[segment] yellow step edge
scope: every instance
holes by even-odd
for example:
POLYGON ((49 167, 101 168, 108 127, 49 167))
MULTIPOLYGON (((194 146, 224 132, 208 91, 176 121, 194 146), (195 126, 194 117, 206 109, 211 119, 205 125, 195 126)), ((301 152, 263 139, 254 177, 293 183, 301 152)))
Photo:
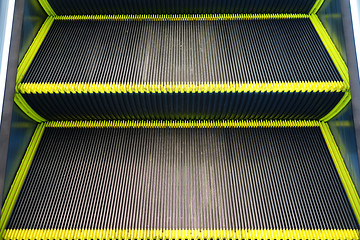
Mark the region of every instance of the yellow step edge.
POLYGON ((268 127, 318 127, 320 126, 320 122, 316 121, 305 121, 299 120, 300 121, 293 120, 289 121, 273 120, 249 120, 239 121, 235 120, 215 121, 128 121, 114 120, 112 121, 54 121, 46 122, 45 125, 46 127, 57 128, 245 128, 268 127))
POLYGON ((263 229, 255 230, 251 229, 231 230, 226 229, 216 230, 199 229, 183 230, 153 229, 128 229, 124 230, 114 229, 11 229, 5 231, 4 239, 8 240, 15 239, 27 239, 31 240, 40 239, 77 239, 81 240, 90 239, 123 239, 127 240, 144 239, 173 239, 177 240, 184 239, 247 239, 265 239, 270 240, 291 239, 293 240, 302 239, 359 239, 359 230, 348 229, 332 229, 326 230, 322 229, 306 230, 290 230, 286 229, 282 230, 263 229))
POLYGON ((99 83, 20 83, 16 90, 22 94, 39 93, 180 93, 215 92, 229 92, 227 93, 236 92, 340 92, 345 91, 345 86, 343 82, 270 82, 268 83, 246 83, 242 84, 238 83, 233 83, 225 84, 227 83, 216 84, 218 83, 200 84, 133 84, 99 83))
POLYGON ((309 13, 310 14, 315 14, 317 13, 324 2, 324 0, 317 0, 314 4, 312 8, 309 13))
MULTIPOLYGON (((341 154, 337 146, 333 136, 327 123, 320 123, 320 127, 327 145, 331 155, 344 187, 358 222, 360 225, 360 200, 353 182, 347 169, 341 154)), ((360 235, 357 236, 360 237, 360 235)))
POLYGON ((35 56, 50 28, 54 20, 54 17, 47 17, 47 18, 38 32, 32 43, 23 58, 19 65, 17 70, 16 85, 16 90, 14 100, 18 107, 26 114, 36 122, 42 122, 46 120, 37 114, 26 102, 23 98, 18 92, 18 87, 35 56))
POLYGON ((4 204, 2 208, 0 222, 0 233, 2 237, 7 223, 20 191, 30 166, 33 158, 35 154, 41 138, 45 128, 45 124, 38 124, 37 128, 36 128, 28 147, 12 184, 9 192, 7 196, 4 204))
POLYGON ((56 16, 56 14, 54 10, 53 10, 51 6, 48 2, 47 0, 38 0, 40 4, 43 8, 46 13, 50 16, 56 16))
POLYGON ((349 75, 347 66, 341 56, 324 27, 316 14, 312 14, 311 16, 310 14, 310 19, 314 27, 322 41, 336 67, 344 82, 346 89, 350 89, 349 80, 349 75))
POLYGON ((14 101, 17 105, 26 115, 32 119, 37 122, 43 122, 48 121, 42 117, 35 112, 27 103, 20 93, 15 93, 14 97, 14 101))
MULTIPOLYGON (((344 89, 346 92, 344 96, 334 108, 333 110, 329 112, 326 116, 321 119, 321 121, 329 121, 339 113, 348 103, 351 99, 350 89, 349 76, 348 70, 347 66, 333 42, 316 14, 311 14, 310 19, 314 27, 322 41, 337 69, 340 75, 344 82, 344 89)), ((319 9, 323 1, 318 0, 317 2, 319 9)))
POLYGON ((326 122, 332 119, 333 118, 345 108, 350 101, 351 99, 351 94, 349 90, 345 92, 344 95, 335 107, 326 115, 321 119, 319 120, 325 122, 326 122))
POLYGON ((17 72, 16 83, 19 84, 23 78, 30 65, 34 58, 36 54, 47 34, 55 18, 51 17, 47 17, 34 39, 23 58, 18 67, 17 72))
POLYGON ((288 19, 309 18, 309 14, 132 14, 130 15, 64 15, 55 17, 56 20, 107 20, 130 21, 134 20, 139 21, 201 21, 224 20, 246 20, 269 19, 288 19))

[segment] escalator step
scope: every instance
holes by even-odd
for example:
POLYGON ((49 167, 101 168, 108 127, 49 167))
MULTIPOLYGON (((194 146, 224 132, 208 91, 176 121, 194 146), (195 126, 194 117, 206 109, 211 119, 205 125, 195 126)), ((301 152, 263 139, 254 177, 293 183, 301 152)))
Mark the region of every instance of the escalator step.
MULTIPOLYGON (((319 127, 260 127, 236 128, 232 127, 210 128, 147 128, 119 127, 100 128, 84 127, 78 128, 64 127, 60 125, 56 127, 47 127, 40 142, 6 228, 8 231, 26 229, 54 232, 58 229, 73 231, 77 230, 81 231, 82 239, 97 238, 93 236, 88 236, 86 230, 104 230, 109 229, 124 230, 124 234, 115 238, 125 238, 127 230, 140 230, 136 233, 147 230, 161 231, 172 230, 223 230, 227 232, 246 229, 251 230, 320 230, 349 230, 360 229, 357 221, 321 131, 319 127)), ((138 239, 142 236, 134 234, 131 239, 138 239)), ((216 239, 222 235, 206 237, 216 239)), ((42 236, 50 239, 55 236, 42 236)))
POLYGON ((55 20, 17 89, 36 112, 48 120, 133 119, 217 119, 232 118, 321 119, 333 108, 343 96, 346 89, 342 78, 308 17, 286 19, 269 19, 201 21, 131 21, 109 20, 55 20), (270 104, 267 108, 264 103, 270 104))
POLYGON ((306 82, 343 81, 309 18, 298 19, 275 19, 215 21, 142 21, 90 20, 55 20, 22 82, 27 83, 108 83, 141 85, 198 84, 219 84, 223 83, 234 84, 281 82, 306 82))
MULTIPOLYGON (((78 0, 47 0, 47 1, 57 15, 100 14, 198 14, 221 13, 301 13, 308 14, 317 0, 277 0, 240 0, 194 0, 190 1, 182 0, 163 0, 159 1, 153 0, 118 0, 114 1, 108 0, 87 0, 86 2, 78 0)), ((45 0, 39 0, 43 2, 45 0)))

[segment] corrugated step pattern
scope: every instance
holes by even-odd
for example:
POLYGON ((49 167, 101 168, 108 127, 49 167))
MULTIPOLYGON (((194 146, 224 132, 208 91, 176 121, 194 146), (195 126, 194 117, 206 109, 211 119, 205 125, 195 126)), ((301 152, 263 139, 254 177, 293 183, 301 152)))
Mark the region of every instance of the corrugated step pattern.
POLYGON ((303 128, 159 128, 46 128, 7 226, 7 229, 358 229, 359 227, 320 129, 316 127, 303 128))
POLYGON ((35 111, 47 120, 156 119, 320 119, 336 106, 343 95, 341 89, 325 91, 308 90, 282 91, 267 88, 260 91, 256 84, 283 83, 342 83, 342 79, 310 20, 306 18, 299 19, 243 20, 219 21, 177 21, 55 20, 18 88, 24 98, 35 111), (244 86, 250 86, 247 91, 226 90, 226 86, 244 86), (108 83, 118 87, 113 91, 108 83))
POLYGON ((344 92, 246 92, 224 93, 219 92, 217 93, 83 93, 23 94, 24 98, 31 107, 39 114, 47 120, 104 120, 123 119, 128 120, 143 119, 152 120, 159 119, 163 120, 190 119, 270 119, 320 119, 333 109, 343 96, 344 92))
POLYGON ((285 82, 343 81, 316 31, 309 19, 273 19, 268 20, 194 21, 113 21, 77 20, 67 21, 55 20, 37 54, 22 81, 24 83, 109 83, 139 85, 221 84, 285 82))
POLYGON ((231 0, 118 0, 114 1, 110 0, 89 0, 85 1, 77 0, 48 0, 50 5, 57 15, 99 14, 187 14, 227 13, 301 13, 308 14, 316 1, 317 0, 231 0))

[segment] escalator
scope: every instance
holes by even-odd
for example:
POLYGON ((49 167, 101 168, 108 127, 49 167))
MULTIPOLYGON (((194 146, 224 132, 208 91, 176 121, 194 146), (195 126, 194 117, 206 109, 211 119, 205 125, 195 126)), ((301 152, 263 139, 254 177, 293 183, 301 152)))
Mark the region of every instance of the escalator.
POLYGON ((323 1, 233 1, 154 1, 122 1, 38 0, 48 16, 18 67, 15 98, 16 105, 38 124, 3 206, 0 223, 1 236, 5 239, 233 239, 360 239, 360 199, 327 123, 345 107, 351 98, 347 67, 316 14, 323 1))

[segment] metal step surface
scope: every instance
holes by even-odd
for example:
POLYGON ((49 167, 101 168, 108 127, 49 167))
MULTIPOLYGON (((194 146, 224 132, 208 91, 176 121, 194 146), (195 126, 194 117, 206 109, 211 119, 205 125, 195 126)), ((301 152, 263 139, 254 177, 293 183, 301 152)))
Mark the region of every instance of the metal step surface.
MULTIPOLYGON (((22 229, 56 232, 65 229, 72 231, 79 230, 83 240, 95 237, 86 235, 91 230, 107 230, 111 229, 128 231, 133 230, 143 231, 192 230, 196 231, 215 230, 234 231, 243 229, 254 230, 270 229, 287 231, 299 229, 313 231, 360 229, 321 131, 319 127, 258 127, 236 128, 231 127, 201 128, 160 128, 132 127, 118 128, 109 126, 104 128, 88 128, 85 123, 81 128, 46 127, 6 228, 7 231, 16 230, 21 238, 22 229)), ((220 236, 213 235, 207 237, 215 239, 220 236)), ((141 237, 134 233, 133 239, 141 237)))
POLYGON ((234 84, 284 82, 301 82, 342 81, 340 76, 326 49, 312 24, 309 18, 302 19, 274 19, 214 21, 127 21, 105 20, 55 20, 43 42, 22 82, 27 83, 51 83, 55 84, 64 83, 113 83, 127 85, 148 85, 213 84, 234 84))

